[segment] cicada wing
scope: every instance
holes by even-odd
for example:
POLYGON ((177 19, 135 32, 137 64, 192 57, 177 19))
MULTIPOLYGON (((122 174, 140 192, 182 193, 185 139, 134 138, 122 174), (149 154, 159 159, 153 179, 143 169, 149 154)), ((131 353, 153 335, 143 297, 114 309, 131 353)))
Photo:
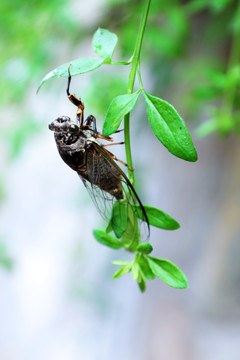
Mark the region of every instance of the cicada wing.
POLYGON ((108 221, 111 215, 112 208, 114 203, 117 199, 115 195, 123 197, 121 181, 121 176, 102 154, 100 153, 92 146, 92 147, 86 150, 86 157, 85 155, 86 162, 85 167, 83 172, 80 168, 78 173, 90 195, 91 198, 97 209, 103 218, 108 221))
POLYGON ((111 215, 112 208, 114 203, 116 200, 113 196, 106 192, 102 190, 96 185, 90 182, 85 180, 81 175, 79 175, 82 180, 84 185, 88 192, 95 206, 100 214, 104 220, 108 221, 111 215))
POLYGON ((122 189, 125 194, 122 198, 128 200, 128 204, 132 206, 134 212, 136 213, 136 210, 134 210, 134 206, 137 202, 138 203, 142 212, 144 220, 147 226, 147 237, 151 236, 150 235, 150 227, 147 215, 143 205, 140 199, 133 186, 130 182, 126 175, 123 171, 117 164, 109 155, 105 150, 105 149, 98 144, 94 142, 94 146, 98 152, 102 154, 107 161, 109 163, 114 167, 114 171, 117 177, 121 179, 122 189), (125 190, 123 189, 127 189, 127 191, 125 190), (124 184, 125 186, 122 185, 124 184))
POLYGON ((89 178, 92 184, 96 184, 99 188, 115 197, 117 200, 123 199, 122 184, 122 178, 121 174, 117 168, 115 162, 113 164, 109 161, 108 154, 104 151, 99 153, 100 146, 96 148, 95 145, 97 145, 93 142, 91 147, 91 151, 86 152, 86 166, 89 178))
MULTIPOLYGON (((139 204, 146 219, 147 231, 149 234, 149 226, 147 217, 144 208, 136 192, 123 171, 100 145, 93 142, 91 147, 86 154, 86 166, 84 178, 79 171, 78 172, 96 207, 103 218, 111 222, 116 231, 116 235, 124 231, 132 233, 133 227, 137 227, 136 220, 137 216, 133 206, 137 203, 139 204), (126 213, 128 214, 128 222, 125 221, 126 213), (134 212, 135 214, 135 221, 134 218, 134 212)), ((137 230, 133 232, 136 233, 137 230)))

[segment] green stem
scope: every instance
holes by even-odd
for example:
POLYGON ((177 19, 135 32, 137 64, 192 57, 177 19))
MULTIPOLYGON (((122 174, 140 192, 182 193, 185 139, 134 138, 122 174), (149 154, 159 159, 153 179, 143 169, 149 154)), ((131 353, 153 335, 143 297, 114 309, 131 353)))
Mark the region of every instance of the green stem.
MULTIPOLYGON (((144 8, 138 32, 135 46, 132 58, 132 64, 128 83, 127 94, 132 94, 134 86, 135 78, 140 59, 140 55, 143 38, 147 20, 149 9, 152 0, 145 0, 144 8)), ((125 145, 126 157, 127 163, 129 168, 133 168, 132 157, 131 153, 130 140, 130 114, 128 113, 124 118, 124 131, 125 145)), ((134 173, 129 169, 128 171, 130 183, 134 184, 134 173)))
POLYGON ((140 70, 140 66, 138 65, 137 73, 138 77, 138 81, 141 88, 141 90, 145 90, 144 89, 141 76, 140 70))

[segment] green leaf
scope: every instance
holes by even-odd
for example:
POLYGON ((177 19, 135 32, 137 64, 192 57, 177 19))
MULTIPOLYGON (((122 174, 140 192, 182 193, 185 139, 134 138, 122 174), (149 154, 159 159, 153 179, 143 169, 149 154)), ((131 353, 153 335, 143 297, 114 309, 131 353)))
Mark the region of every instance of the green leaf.
POLYGON ((127 114, 133 109, 142 90, 140 90, 132 94, 124 95, 117 96, 117 97, 113 99, 107 111, 106 117, 103 126, 103 135, 108 136, 115 132, 119 127, 123 117, 127 114))
POLYGON ((139 271, 139 275, 137 279, 138 285, 142 293, 143 292, 146 290, 146 281, 142 273, 140 272, 139 271))
POLYGON ((43 84, 50 79, 57 77, 68 77, 68 67, 71 63, 70 72, 71 76, 73 76, 89 72, 96 69, 101 66, 104 62, 104 60, 96 58, 79 58, 81 59, 74 60, 64 64, 56 68, 48 73, 42 80, 38 88, 37 92, 38 92, 43 84))
POLYGON ((137 259, 139 265, 145 277, 149 280, 153 280, 155 277, 155 276, 151 269, 147 259, 143 256, 145 255, 139 255, 137 259))
POLYGON ((110 60, 112 56, 116 45, 118 40, 118 39, 117 35, 105 29, 99 28, 95 33, 93 37, 93 41, 92 43, 94 52, 104 59, 109 58, 110 60))
POLYGON ((111 221, 112 228, 117 238, 121 238, 125 231, 126 231, 128 219, 128 212, 127 207, 125 202, 117 201, 116 201, 113 206, 112 210, 111 221))
POLYGON ((159 259, 154 257, 146 256, 148 262, 151 269, 153 273, 167 284, 172 287, 181 289, 189 287, 188 286, 188 282, 186 277, 184 273, 174 264, 168 260, 164 259, 159 259))
POLYGON ((133 280, 137 280, 139 276, 139 272, 140 270, 139 265, 137 263, 133 263, 132 266, 131 270, 132 272, 132 276, 133 280))
POLYGON ((140 241, 140 234, 138 226, 138 222, 137 217, 134 211, 132 206, 129 206, 127 207, 128 211, 128 218, 126 231, 124 233, 122 237, 122 240, 126 248, 132 251, 135 251, 140 241))
POLYGON ((142 243, 137 246, 137 251, 138 251, 145 254, 150 254, 153 250, 153 249, 152 245, 148 242, 144 243, 142 243))
POLYGON ((112 225, 112 219, 110 218, 109 222, 105 230, 106 233, 108 233, 112 231, 113 230, 112 225))
POLYGON ((96 240, 104 245, 108 246, 109 247, 114 249, 118 249, 122 247, 124 245, 112 236, 108 234, 104 231, 99 229, 94 229, 93 232, 93 234, 96 240))
POLYGON ((119 260, 115 260, 117 261, 113 261, 112 263, 117 266, 121 266, 132 265, 132 262, 131 261, 119 260))
POLYGON ((177 112, 174 107, 167 102, 163 100, 156 97, 150 95, 144 92, 144 94, 149 122, 155 135, 160 141, 169 151, 169 152, 178 157, 191 162, 197 161, 197 153, 192 141, 191 137, 184 122, 177 112))
POLYGON ((132 265, 127 265, 122 267, 118 270, 117 270, 113 276, 113 279, 119 278, 120 277, 131 271, 131 269, 132 265))
MULTIPOLYGON (((175 230, 179 228, 180 226, 178 222, 169 215, 157 208, 145 205, 144 204, 144 208, 146 212, 148 219, 150 225, 163 229, 168 230, 175 230)), ((139 205, 136 205, 134 208, 136 209, 137 215, 141 220, 146 221, 146 220, 139 205)))

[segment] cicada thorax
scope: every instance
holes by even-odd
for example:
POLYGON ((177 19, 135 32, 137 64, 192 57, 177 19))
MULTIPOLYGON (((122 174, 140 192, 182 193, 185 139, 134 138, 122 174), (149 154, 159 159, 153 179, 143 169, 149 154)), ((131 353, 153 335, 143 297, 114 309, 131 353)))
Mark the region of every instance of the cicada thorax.
POLYGON ((79 167, 85 165, 85 159, 86 155, 85 152, 85 148, 86 140, 82 137, 78 135, 74 135, 69 133, 56 132, 55 130, 54 135, 55 139, 58 150, 61 157, 65 163, 73 169, 73 170, 78 171, 79 167))

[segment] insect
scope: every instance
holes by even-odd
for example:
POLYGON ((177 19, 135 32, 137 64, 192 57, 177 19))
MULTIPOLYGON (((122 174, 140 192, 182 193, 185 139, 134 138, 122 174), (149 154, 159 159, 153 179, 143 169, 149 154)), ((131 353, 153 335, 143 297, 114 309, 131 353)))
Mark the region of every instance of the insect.
POLYGON ((68 82, 66 91, 68 98, 77 108, 76 117, 76 122, 67 116, 61 116, 49 124, 49 129, 53 131, 57 147, 60 155, 65 163, 78 173, 85 186, 88 190, 94 202, 101 214, 105 215, 106 209, 106 203, 110 201, 112 204, 117 201, 133 206, 134 204, 138 203, 149 230, 149 222, 144 208, 135 190, 126 175, 116 162, 117 161, 127 166, 127 165, 106 149, 106 146, 120 144, 124 143, 113 143, 113 138, 102 134, 97 131, 96 120, 94 116, 90 115, 84 120, 84 105, 81 99, 70 93, 71 73, 70 75, 70 64, 68 70, 68 82), (110 143, 105 145, 99 140, 105 140, 110 143))

